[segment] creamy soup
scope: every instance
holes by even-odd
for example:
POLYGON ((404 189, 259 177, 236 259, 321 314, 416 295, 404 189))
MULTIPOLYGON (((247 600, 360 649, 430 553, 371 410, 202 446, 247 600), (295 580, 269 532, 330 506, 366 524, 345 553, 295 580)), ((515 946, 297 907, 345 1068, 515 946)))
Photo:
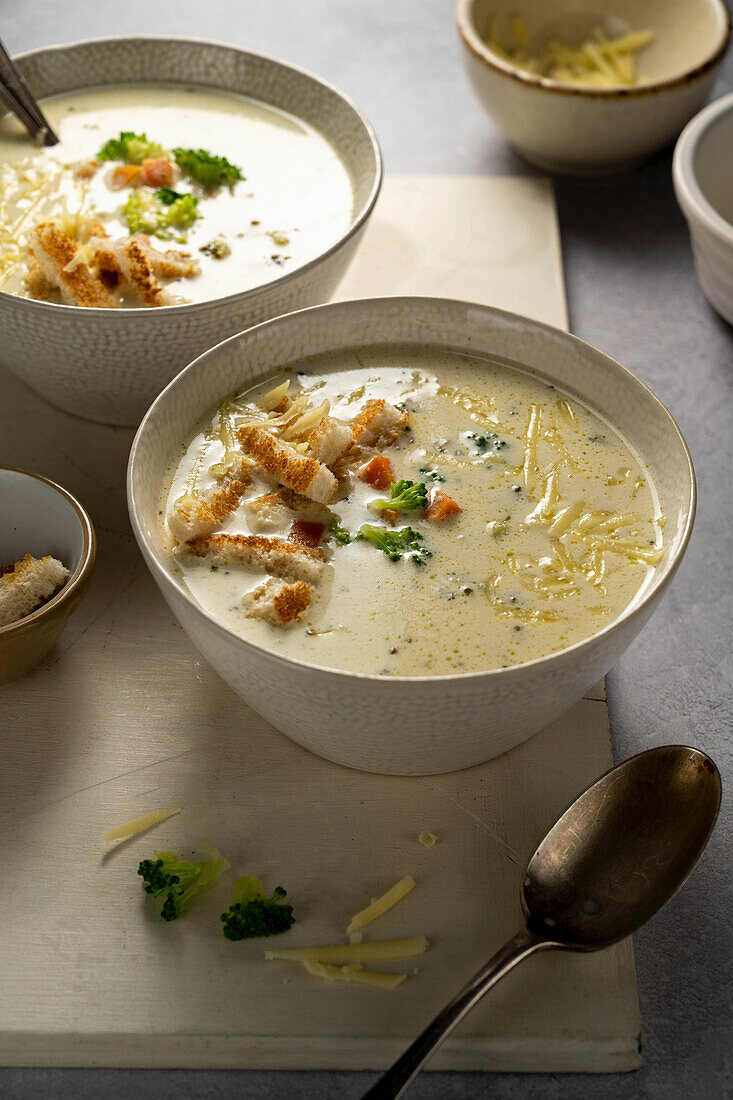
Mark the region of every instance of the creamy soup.
POLYGON ((235 633, 285 655, 324 666, 382 675, 417 676, 506 668, 559 650, 604 629, 644 592, 663 553, 663 518, 656 489, 644 460, 609 421, 577 397, 516 366, 474 358, 436 347, 370 347, 311 358, 239 395, 208 416, 172 464, 160 507, 177 574, 199 604, 235 633), (310 560, 304 558, 309 599, 301 607, 296 598, 284 624, 262 613, 277 573, 288 577, 288 594, 299 571, 260 551, 298 537, 298 519, 306 519, 310 560), (315 473, 310 493, 330 499, 320 503, 292 490, 300 461, 320 452, 333 474, 315 473), (352 426, 365 423, 378 408, 382 427, 370 436, 352 426), (277 439, 276 464, 261 440, 277 439), (283 459, 284 448, 300 456, 292 465, 283 459), (309 575, 316 554, 319 577, 309 575), (327 455, 323 438, 334 443, 327 455))
MULTIPOLYGON (((218 298, 272 281, 312 259, 336 242, 350 224, 354 199, 349 174, 332 146, 320 133, 298 118, 252 99, 200 88, 127 85, 77 91, 41 102, 61 144, 36 150, 12 116, 0 120, 0 288, 9 292, 59 300, 50 293, 36 293, 28 278, 30 236, 38 224, 54 219, 78 240, 78 218, 98 221, 112 240, 127 239, 139 223, 127 217, 128 203, 145 206, 145 230, 154 248, 182 250, 195 261, 195 271, 163 279, 170 298, 153 304, 218 298), (173 150, 202 150, 239 171, 212 188, 187 174, 187 161, 176 162, 173 150), (163 192, 152 173, 150 185, 141 184, 139 164, 146 151, 152 160, 167 156, 173 169, 163 192), (171 219, 170 193, 192 197, 182 204, 183 216, 151 234, 150 218, 171 219), (115 147, 107 144, 124 134, 145 135, 152 149, 115 147), (128 157, 133 157, 129 186, 125 184, 128 157)), ((127 293, 116 304, 140 306, 135 293, 127 293)), ((101 304, 90 300, 70 304, 101 304)))

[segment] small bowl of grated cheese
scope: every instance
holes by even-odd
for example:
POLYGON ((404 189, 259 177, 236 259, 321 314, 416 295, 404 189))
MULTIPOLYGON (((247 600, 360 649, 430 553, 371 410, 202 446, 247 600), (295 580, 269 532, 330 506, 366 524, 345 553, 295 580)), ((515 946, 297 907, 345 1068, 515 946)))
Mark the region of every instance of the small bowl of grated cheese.
POLYGON ((672 141, 705 100, 731 37, 731 20, 724 0, 616 0, 607 9, 585 9, 575 0, 458 0, 457 19, 469 79, 481 103, 522 158, 548 171, 591 176, 630 169, 672 141))

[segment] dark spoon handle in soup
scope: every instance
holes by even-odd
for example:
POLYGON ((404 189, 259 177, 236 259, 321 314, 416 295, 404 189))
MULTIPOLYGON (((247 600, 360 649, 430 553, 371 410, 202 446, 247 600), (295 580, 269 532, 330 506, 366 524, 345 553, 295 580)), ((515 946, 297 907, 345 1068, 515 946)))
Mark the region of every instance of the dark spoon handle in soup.
POLYGON ((44 144, 50 146, 57 144, 59 140, 18 70, 0 40, 0 98, 22 123, 33 138, 41 136, 44 144))
POLYGON ((388 1071, 364 1095, 363 1100, 392 1100, 400 1095, 433 1052, 448 1036, 484 995, 521 961, 538 949, 562 946, 538 936, 527 928, 523 928, 498 951, 425 1029, 388 1071))

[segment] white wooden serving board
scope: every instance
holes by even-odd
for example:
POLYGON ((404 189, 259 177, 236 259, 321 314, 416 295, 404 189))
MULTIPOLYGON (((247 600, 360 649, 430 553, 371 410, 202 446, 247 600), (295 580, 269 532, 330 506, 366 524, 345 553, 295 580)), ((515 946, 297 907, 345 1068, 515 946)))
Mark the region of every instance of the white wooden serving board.
MULTIPOLYGON (((387 1065, 473 971, 519 926, 522 866, 541 835, 566 804, 612 762, 603 686, 533 740, 489 764, 460 773, 420 779, 376 777, 341 768, 307 753, 267 726, 205 665, 166 609, 138 554, 126 518, 123 474, 132 433, 78 421, 47 406, 9 376, 1 378, 0 460, 47 473, 79 495, 91 512, 101 540, 95 582, 56 650, 32 675, 0 689, 0 1060, 3 1064, 311 1068, 377 1068, 387 1065), (413 874, 419 886, 371 930, 371 939, 426 933, 431 950, 407 966, 411 978, 393 993, 320 983, 289 964, 264 961, 262 940, 231 944, 221 934, 218 916, 228 905, 228 881, 212 891, 175 925, 162 923, 136 877, 137 862, 161 846, 187 853, 203 841, 219 846, 238 874, 258 872, 268 888, 280 883, 288 889, 299 922, 280 942, 281 947, 342 940, 349 916, 402 875, 413 874), (100 832, 150 808, 183 804, 183 814, 108 852, 100 832), (427 851, 415 839, 422 829, 438 833, 440 845, 427 851)), ((561 263, 552 192, 541 180, 389 179, 365 244, 342 295, 404 292, 467 296, 565 324, 561 263)), ((594 956, 536 955, 508 977, 433 1060, 432 1068, 565 1071, 624 1071, 638 1066, 639 1016, 631 945, 627 944, 594 956)))

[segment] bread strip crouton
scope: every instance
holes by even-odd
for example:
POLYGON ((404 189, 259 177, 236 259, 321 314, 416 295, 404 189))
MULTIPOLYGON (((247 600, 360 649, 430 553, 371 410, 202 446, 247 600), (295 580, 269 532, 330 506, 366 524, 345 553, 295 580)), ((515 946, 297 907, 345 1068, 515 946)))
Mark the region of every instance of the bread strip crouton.
POLYGON ((257 531, 272 530, 279 527, 283 528, 296 517, 292 514, 297 513, 297 519, 327 525, 330 519, 330 512, 326 507, 299 494, 288 488, 283 489, 245 501, 242 506, 247 514, 250 529, 257 531))
POLYGON ((308 440, 308 455, 319 461, 328 467, 352 445, 352 431, 350 427, 331 417, 324 416, 309 435, 308 440))
POLYGON ((266 571, 285 578, 313 582, 317 580, 322 570, 325 557, 323 550, 310 549, 290 543, 281 538, 258 535, 232 535, 220 534, 194 538, 180 548, 180 552, 207 558, 212 564, 223 565, 237 563, 266 571))
POLYGON ((179 542, 185 542, 195 537, 212 533, 236 507, 251 481, 252 462, 242 456, 226 476, 209 490, 196 496, 190 493, 185 493, 177 499, 167 518, 170 531, 179 542))
POLYGON ((266 621, 275 626, 284 628, 302 619, 311 601, 313 589, 308 583, 301 581, 292 584, 270 577, 266 582, 247 594, 244 600, 247 617, 266 621))
POLYGON ((29 251, 45 280, 59 290, 63 303, 86 307, 115 308, 118 304, 101 281, 85 262, 78 262, 78 244, 51 221, 37 225, 29 239, 29 251))
POLYGON ((160 284, 147 254, 151 246, 142 244, 135 236, 127 240, 123 239, 115 241, 93 238, 89 241, 89 247, 94 249, 95 260, 100 271, 108 275, 114 275, 118 280, 134 289, 146 306, 157 307, 172 304, 173 300, 160 284))
POLYGON ((363 409, 351 423, 352 441, 354 445, 363 447, 374 446, 388 446, 396 442, 400 431, 408 422, 408 415, 382 399, 368 401, 363 409))
POLYGON ((197 260, 193 259, 189 253, 173 249, 161 251, 153 246, 147 236, 140 234, 135 237, 157 277, 169 279, 184 278, 190 278, 200 274, 200 266, 197 260))
POLYGON ((333 498, 337 488, 337 480, 326 466, 313 458, 301 455, 291 447, 279 441, 268 431, 255 425, 246 425, 238 429, 237 436, 245 452, 269 474, 297 492, 319 503, 326 504, 333 498))
POLYGON ((69 577, 69 570, 58 560, 49 555, 37 560, 27 553, 24 558, 3 568, 0 577, 0 626, 5 626, 25 617, 44 600, 51 596, 69 577))

